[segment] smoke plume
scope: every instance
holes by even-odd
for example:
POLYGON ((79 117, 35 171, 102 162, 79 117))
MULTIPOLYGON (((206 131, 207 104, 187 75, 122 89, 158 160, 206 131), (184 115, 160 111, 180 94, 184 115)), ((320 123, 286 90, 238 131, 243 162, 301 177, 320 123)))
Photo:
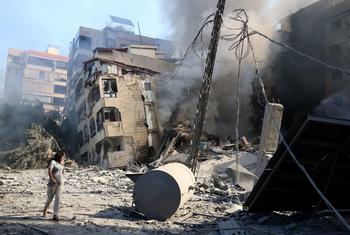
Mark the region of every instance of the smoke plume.
MULTIPOLYGON (((203 32, 203 37, 198 40, 196 50, 200 59, 193 53, 189 53, 177 75, 165 85, 160 83, 159 88, 161 120, 163 124, 173 124, 183 121, 193 122, 204 68, 207 50, 210 41, 212 25, 208 25, 203 32)), ((235 59, 234 52, 228 49, 232 42, 220 40, 218 48, 209 103, 208 103, 205 127, 208 132, 222 136, 233 135, 235 126, 236 110, 235 106, 237 81, 237 59, 235 59)), ((164 19, 168 20, 169 28, 174 29, 171 39, 180 52, 176 55, 181 56, 180 50, 184 51, 191 42, 202 25, 205 18, 216 11, 216 1, 210 0, 180 0, 172 1, 162 1, 162 9, 164 13, 164 19)), ((228 18, 235 8, 243 8, 247 11, 249 18, 249 25, 255 29, 270 36, 274 36, 274 26, 283 17, 316 0, 294 0, 282 1, 260 0, 231 1, 227 0, 224 15, 224 25, 221 30, 221 35, 234 33, 229 28, 234 28, 238 25, 228 18)), ((254 77, 254 70, 251 55, 243 61, 240 89, 240 108, 241 112, 240 119, 240 135, 249 135, 253 132, 249 119, 252 114, 250 106, 251 87, 250 83, 254 77)), ((271 50, 271 45, 263 39, 255 36, 252 41, 260 66, 274 58, 271 50)))

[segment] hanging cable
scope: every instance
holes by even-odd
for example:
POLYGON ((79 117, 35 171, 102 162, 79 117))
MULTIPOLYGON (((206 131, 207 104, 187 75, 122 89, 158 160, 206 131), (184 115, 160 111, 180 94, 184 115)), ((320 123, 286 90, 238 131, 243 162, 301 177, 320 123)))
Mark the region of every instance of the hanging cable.
MULTIPOLYGON (((264 85, 257 65, 257 61, 254 53, 254 49, 249 36, 255 35, 259 35, 278 45, 286 48, 293 51, 298 54, 313 61, 317 63, 323 64, 325 67, 339 71, 350 75, 350 72, 342 69, 335 66, 330 65, 318 59, 312 57, 296 49, 282 43, 276 41, 257 31, 253 29, 248 26, 248 18, 245 9, 238 9, 234 11, 235 15, 229 18, 237 22, 239 22, 245 26, 241 28, 241 31, 235 34, 231 34, 222 36, 222 39, 234 42, 229 48, 229 51, 233 49, 237 52, 245 43, 248 43, 248 47, 253 51, 254 56, 253 57, 255 66, 256 64, 257 77, 266 103, 269 102, 266 95, 264 85), (249 33, 249 29, 253 31, 249 33)), ((350 231, 350 226, 344 218, 326 197, 318 187, 303 165, 299 162, 280 130, 279 131, 279 136, 281 141, 286 148, 287 151, 291 157, 303 173, 311 185, 319 195, 329 209, 332 210, 335 215, 347 230, 350 231)), ((271 120, 275 128, 278 129, 278 126, 274 117, 272 116, 271 120)), ((250 50, 246 49, 244 55, 248 56, 250 50)), ((237 53, 235 54, 237 59, 237 53)), ((242 58, 238 56, 239 59, 242 58)))

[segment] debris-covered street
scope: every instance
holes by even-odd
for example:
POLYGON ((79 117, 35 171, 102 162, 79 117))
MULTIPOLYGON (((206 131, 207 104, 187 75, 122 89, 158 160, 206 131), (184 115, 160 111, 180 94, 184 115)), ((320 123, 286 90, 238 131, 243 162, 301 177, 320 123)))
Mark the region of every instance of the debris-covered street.
POLYGON ((0 39, 0 235, 121 234, 290 235, 350 235, 350 114, 350 0, 162 0, 142 1, 132 0, 68 1, 13 0, 0 2, 0 39))

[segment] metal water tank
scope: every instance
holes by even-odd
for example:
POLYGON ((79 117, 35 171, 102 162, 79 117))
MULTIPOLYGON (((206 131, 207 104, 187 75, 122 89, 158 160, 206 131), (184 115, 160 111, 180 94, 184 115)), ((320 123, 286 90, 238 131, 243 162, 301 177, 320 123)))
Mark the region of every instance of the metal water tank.
POLYGON ((194 191, 195 181, 194 175, 188 167, 179 163, 170 163, 156 169, 149 171, 137 179, 134 187, 133 196, 134 202, 137 210, 145 215, 148 219, 165 220, 171 217, 184 203, 188 201, 193 194, 194 191))

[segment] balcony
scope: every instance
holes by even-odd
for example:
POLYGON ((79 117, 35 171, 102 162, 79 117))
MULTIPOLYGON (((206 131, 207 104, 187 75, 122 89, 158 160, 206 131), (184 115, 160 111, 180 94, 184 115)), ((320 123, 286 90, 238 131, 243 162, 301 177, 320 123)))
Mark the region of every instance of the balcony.
POLYGON ((115 122, 105 121, 103 124, 103 125, 105 132, 106 137, 113 137, 122 136, 124 135, 122 126, 122 122, 115 122))

